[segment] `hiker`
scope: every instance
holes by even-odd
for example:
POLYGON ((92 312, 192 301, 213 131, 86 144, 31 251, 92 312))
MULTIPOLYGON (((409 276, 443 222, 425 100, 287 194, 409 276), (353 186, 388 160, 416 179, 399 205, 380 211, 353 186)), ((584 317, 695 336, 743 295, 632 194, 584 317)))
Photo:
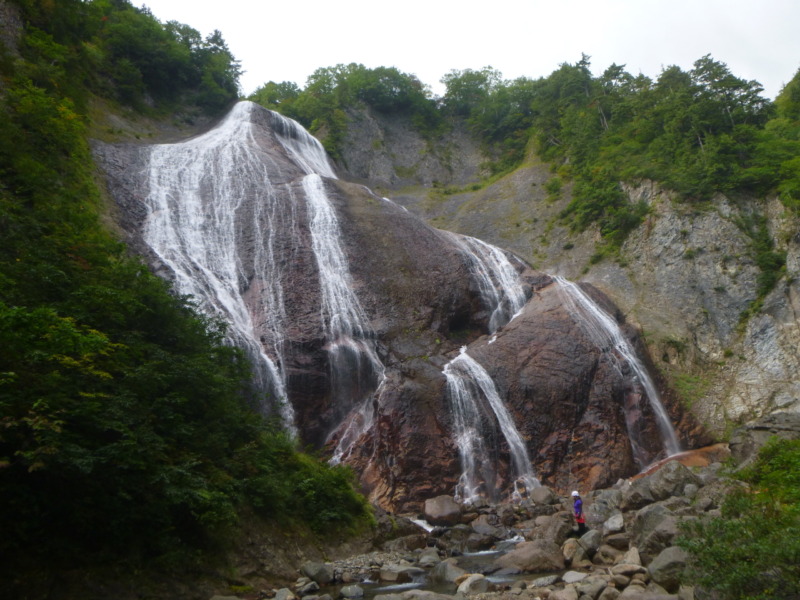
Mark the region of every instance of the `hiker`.
POLYGON ((571 495, 573 499, 573 511, 575 520, 578 526, 577 532, 581 536, 586 530, 585 518, 583 512, 583 503, 578 491, 573 491, 571 495))

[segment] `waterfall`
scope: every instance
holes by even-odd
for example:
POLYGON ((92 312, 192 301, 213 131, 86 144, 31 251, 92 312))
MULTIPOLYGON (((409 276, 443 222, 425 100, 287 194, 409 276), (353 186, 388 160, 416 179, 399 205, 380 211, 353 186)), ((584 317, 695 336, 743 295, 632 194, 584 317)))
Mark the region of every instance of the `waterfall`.
POLYGON ((309 174, 302 181, 309 209, 309 221, 313 251, 318 264, 322 299, 322 315, 330 359, 333 394, 339 416, 348 418, 347 426, 340 438, 332 459, 334 463, 341 461, 351 450, 353 445, 360 435, 371 428, 374 418, 373 394, 379 396, 381 386, 385 380, 385 369, 375 350, 373 333, 368 326, 366 316, 354 291, 346 257, 340 243, 341 235, 336 215, 325 191, 323 182, 319 174, 309 174))
POLYGON ((609 358, 616 369, 623 377, 627 377, 632 370, 633 376, 628 378, 632 388, 625 399, 626 423, 635 459, 642 469, 649 464, 642 447, 642 434, 640 430, 641 397, 645 396, 656 418, 665 452, 669 456, 680 452, 681 448, 668 414, 662 404, 656 387, 645 367, 641 362, 616 321, 601 309, 578 285, 558 276, 554 276, 567 309, 592 342, 609 358))
MULTIPOLYGON (((275 258, 278 237, 293 234, 296 228, 294 209, 280 205, 264 156, 253 137, 250 116, 253 103, 243 102, 237 104, 219 125, 205 134, 180 143, 151 146, 147 168, 148 192, 143 200, 148 212, 143 229, 143 239, 174 275, 174 287, 178 294, 193 296, 200 309, 227 322, 229 342, 244 348, 252 359, 257 387, 272 395, 287 429, 294 432, 293 412, 286 398, 285 375, 281 369, 286 315, 282 285, 282 270, 275 258), (244 226, 253 228, 247 235, 261 241, 247 259, 238 252, 244 226)), ((271 408, 265 403, 260 407, 265 413, 271 408)))
MULTIPOLYGON (((520 497, 523 492, 522 487, 528 492, 539 483, 533 473, 526 447, 491 378, 482 366, 466 353, 466 348, 462 348, 460 354, 443 368, 454 421, 454 437, 459 450, 462 472, 455 492, 456 500, 471 503, 483 495, 496 499, 498 485, 495 454, 497 446, 494 433, 497 427, 508 445, 511 458, 510 472, 514 479, 514 497, 520 497)), ((489 332, 494 333, 520 313, 527 300, 525 289, 516 270, 502 250, 472 237, 446 232, 441 232, 457 245, 469 263, 471 275, 490 314, 489 332)))
POLYGON ((275 112, 270 112, 271 118, 271 127, 277 136, 279 141, 290 157, 294 159, 295 163, 303 169, 306 174, 316 174, 326 177, 336 179, 335 174, 328 159, 326 152, 320 142, 299 124, 295 121, 275 112))
POLYGON ((511 459, 511 474, 514 480, 514 492, 518 498, 521 494, 520 483, 527 492, 540 484, 533 473, 527 449, 491 378, 483 367, 467 354, 465 346, 457 357, 444 367, 448 393, 451 399, 455 429, 455 440, 459 450, 462 471, 455 494, 457 500, 470 504, 482 496, 496 497, 498 485, 492 454, 494 448, 487 442, 493 430, 497 425, 509 448, 511 459))
POLYGON ((518 273, 503 251, 478 239, 448 232, 444 232, 456 243, 469 262, 471 274, 479 289, 482 299, 491 312, 489 323, 489 331, 493 333, 513 319, 525 305, 527 298, 525 290, 520 281, 518 273))

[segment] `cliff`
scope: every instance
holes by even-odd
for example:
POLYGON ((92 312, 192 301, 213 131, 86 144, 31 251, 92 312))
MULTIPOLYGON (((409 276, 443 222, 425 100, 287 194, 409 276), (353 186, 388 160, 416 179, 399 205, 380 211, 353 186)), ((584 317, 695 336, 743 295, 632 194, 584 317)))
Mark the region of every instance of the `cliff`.
POLYGON ((424 144, 408 121, 403 129, 397 118, 385 119, 366 108, 362 117, 352 119, 340 167, 344 176, 363 180, 437 227, 474 236, 518 254, 542 271, 591 283, 607 294, 640 329, 658 370, 666 377, 676 397, 717 437, 723 440, 733 427, 776 411, 800 412, 800 355, 797 350, 800 339, 800 221, 775 198, 730 198, 717 194, 711 201, 696 205, 678 201, 674 195, 648 180, 624 185, 631 203, 644 201, 650 209, 646 219, 626 240, 617 259, 598 259, 599 231, 591 227, 583 232, 570 231, 559 216, 572 197, 569 183, 555 197, 544 189, 553 172, 532 153, 521 167, 488 185, 479 182, 481 158, 473 141, 462 145, 465 134, 457 129, 431 144, 442 158, 431 168, 431 152, 414 155, 424 144), (761 272, 752 232, 747 226, 762 219, 777 253, 786 253, 785 273, 761 302, 757 294, 761 272), (365 154, 362 149, 390 139, 392 152, 365 154))
MULTIPOLYGON (((371 499, 386 508, 412 510, 434 495, 455 493, 465 499, 484 494, 497 500, 539 480, 564 490, 575 486, 600 487, 632 474, 679 445, 693 448, 710 440, 700 426, 672 397, 660 404, 655 384, 648 391, 648 362, 639 334, 601 292, 588 286, 580 290, 475 239, 435 229, 410 212, 361 185, 336 178, 317 142, 297 125, 251 103, 239 103, 219 125, 201 136, 170 144, 95 144, 95 154, 105 172, 128 243, 182 294, 191 294, 202 309, 228 321, 231 341, 246 349, 253 359, 260 392, 252 399, 257 409, 281 418, 305 442, 354 467, 371 499), (593 321, 581 301, 607 321, 602 326, 593 321), (663 432, 664 420, 675 423, 676 434, 663 432)), ((437 158, 424 169, 432 177, 445 173, 437 158)), ((466 161, 450 171, 456 179, 470 169, 466 161)))

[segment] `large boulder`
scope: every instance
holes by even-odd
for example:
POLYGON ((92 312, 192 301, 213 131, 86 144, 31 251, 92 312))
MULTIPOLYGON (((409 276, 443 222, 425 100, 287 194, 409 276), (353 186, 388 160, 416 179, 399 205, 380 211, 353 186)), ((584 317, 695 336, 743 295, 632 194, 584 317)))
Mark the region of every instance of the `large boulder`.
POLYGON ((670 546, 661 551, 653 560, 648 567, 649 574, 655 582, 662 586, 667 590, 673 593, 677 592, 686 569, 689 557, 685 550, 676 546, 670 546))
POLYGON ((663 504, 653 504, 642 509, 637 513, 631 528, 632 544, 637 547, 643 563, 647 564, 659 553, 667 547, 672 545, 673 541, 679 533, 678 525, 679 521, 678 517, 663 504))
POLYGON ((482 514, 472 521, 470 524, 475 533, 491 537, 497 539, 505 538, 507 533, 505 529, 500 526, 501 524, 498 516, 493 514, 482 514))
POLYGON ((430 523, 434 525, 454 525, 460 522, 462 512, 461 507, 451 496, 443 495, 425 500, 424 511, 425 519, 430 523))
POLYGON ((564 558, 560 547, 551 541, 545 540, 535 540, 527 542, 521 542, 511 551, 495 560, 494 564, 499 568, 510 569, 517 569, 523 572, 543 573, 564 570, 564 558))
POLYGON ((482 574, 470 574, 465 580, 461 582, 457 589, 458 594, 467 596, 471 595, 484 593, 490 590, 491 585, 488 579, 482 574))
POLYGON ((453 558, 449 558, 442 561, 433 568, 429 575, 429 580, 433 583, 453 583, 461 577, 467 574, 466 571, 457 565, 457 559, 453 558))
POLYGON ((535 504, 539 504, 550 505, 558 503, 560 500, 559 496, 548 486, 536 486, 530 492, 530 500, 535 504))
POLYGON ((334 577, 334 569, 333 565, 319 562, 310 561, 303 564, 300 569, 301 573, 318 584, 325 585, 333 581, 334 577))
POLYGON ((528 534, 528 539, 540 539, 549 540, 559 545, 563 544, 566 539, 572 534, 574 521, 571 513, 563 511, 547 516, 541 516, 536 518, 535 525, 528 534))
POLYGON ((670 497, 683 495, 687 485, 701 485, 701 481, 693 472, 678 461, 669 461, 651 475, 647 477, 652 496, 656 501, 665 499, 670 497))

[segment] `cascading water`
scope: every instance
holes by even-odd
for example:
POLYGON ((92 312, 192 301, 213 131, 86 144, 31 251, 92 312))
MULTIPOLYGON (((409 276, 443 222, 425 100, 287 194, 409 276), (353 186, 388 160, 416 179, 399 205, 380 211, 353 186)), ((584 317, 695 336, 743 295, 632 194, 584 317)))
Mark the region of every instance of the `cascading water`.
MULTIPOLYGON (((294 431, 293 412, 286 398, 285 376, 281 369, 286 314, 281 283, 281 267, 275 259, 275 245, 280 235, 293 235, 296 229, 295 211, 278 205, 276 190, 264 159, 253 137, 250 120, 252 103, 243 102, 236 105, 221 124, 205 134, 180 143, 156 145, 151 148, 147 169, 150 188, 144 200, 148 213, 143 230, 144 240, 174 275, 174 287, 179 294, 192 296, 203 311, 227 320, 230 342, 245 348, 253 360, 257 386, 273 396, 287 429, 294 431), (261 240, 251 258, 245 259, 237 250, 243 222, 254 229, 250 235, 261 240), (244 295, 256 299, 247 304, 244 295), (261 333, 257 333, 254 324, 257 320, 261 333), (247 291, 249 277, 251 289, 247 291)), ((272 408, 265 403, 261 408, 265 413, 272 408)))
POLYGON ((346 258, 340 244, 341 235, 335 212, 327 196, 322 179, 316 174, 309 174, 302 181, 308 204, 312 247, 317 260, 321 285, 323 318, 330 359, 334 397, 342 418, 355 409, 349 416, 347 426, 340 438, 332 459, 335 464, 348 454, 358 437, 372 426, 374 418, 374 406, 370 401, 385 379, 385 368, 375 352, 373 332, 366 325, 367 319, 353 289, 346 258))
MULTIPOLYGON (((514 495, 518 497, 525 492, 540 484, 533 473, 526 447, 491 378, 482 366, 467 354, 466 348, 462 348, 460 354, 446 365, 443 371, 445 376, 454 419, 454 437, 459 450, 462 471, 455 495, 457 500, 470 504, 483 495, 497 500, 499 482, 497 478, 495 429, 498 427, 509 448, 511 459, 511 473, 514 480, 514 495)), ((471 237, 445 232, 448 237, 456 243, 470 263, 472 275, 477 284, 484 302, 490 311, 489 330, 493 333, 513 319, 523 308, 527 299, 517 271, 502 250, 471 237)))
POLYGON ((520 483, 527 492, 539 484, 533 472, 527 450, 510 414, 499 396, 493 381, 484 368, 467 354, 465 346, 457 357, 448 363, 444 370, 454 418, 456 442, 459 449, 462 471, 456 491, 456 499, 469 504, 484 495, 496 500, 498 486, 497 475, 492 454, 496 445, 488 443, 496 423, 509 448, 511 460, 511 473, 514 480, 514 488, 517 495, 521 494, 520 483))
POLYGON ((470 264, 473 277, 478 286, 483 300, 491 312, 489 323, 489 331, 493 333, 513 319, 523 307, 527 299, 525 290, 520 281, 518 273, 503 251, 478 239, 448 232, 443 232, 460 247, 470 264))
POLYGON ((616 321, 601 308, 577 285, 559 276, 554 276, 566 307, 589 338, 611 361, 618 372, 624 377, 628 377, 632 388, 626 396, 625 407, 628 432, 635 459, 642 469, 650 463, 643 450, 640 416, 643 408, 639 405, 641 396, 645 396, 656 418, 665 452, 669 456, 679 453, 681 448, 668 414, 662 404, 656 387, 645 367, 641 362, 616 321))

